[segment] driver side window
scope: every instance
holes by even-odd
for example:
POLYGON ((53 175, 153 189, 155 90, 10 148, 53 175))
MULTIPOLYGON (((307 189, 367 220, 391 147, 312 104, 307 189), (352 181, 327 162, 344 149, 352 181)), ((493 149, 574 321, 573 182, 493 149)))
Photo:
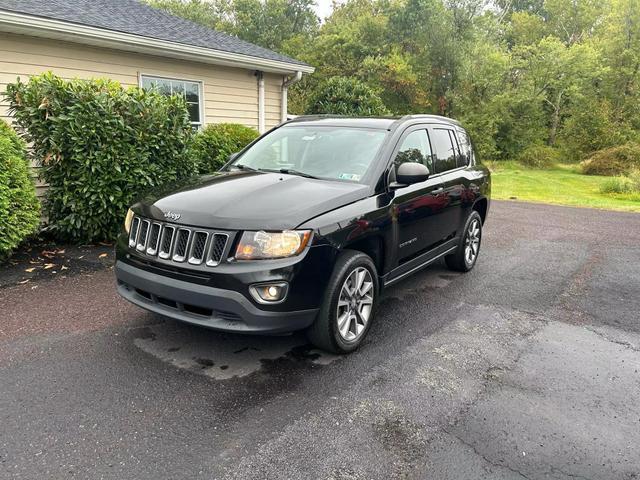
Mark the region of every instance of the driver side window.
POLYGON ((424 165, 433 173, 431 150, 428 135, 426 130, 417 130, 408 134, 402 142, 399 150, 394 160, 394 164, 396 169, 403 163, 410 162, 420 163, 424 165))

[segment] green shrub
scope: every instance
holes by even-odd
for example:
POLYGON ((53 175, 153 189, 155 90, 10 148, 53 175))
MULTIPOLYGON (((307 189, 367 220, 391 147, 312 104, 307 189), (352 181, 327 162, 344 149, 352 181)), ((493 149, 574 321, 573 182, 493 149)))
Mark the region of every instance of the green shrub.
POLYGON ((45 206, 51 229, 59 239, 80 242, 87 242, 113 239, 118 233, 128 206, 148 189, 195 174, 195 165, 190 156, 192 133, 184 100, 177 96, 170 97, 136 88, 125 90, 117 83, 107 80, 65 80, 48 73, 33 77, 26 83, 19 81, 7 86, 7 96, 20 133, 31 145, 30 153, 37 164, 42 166, 41 175, 48 184, 45 206))
POLYGON ((628 143, 621 146, 607 148, 596 152, 581 163, 583 173, 590 175, 595 175, 618 176, 628 174, 635 168, 640 168, 640 144, 634 143, 628 143))
POLYGON ((356 79, 344 77, 332 77, 320 83, 312 94, 307 109, 307 114, 332 114, 352 116, 372 116, 389 115, 388 111, 381 99, 370 87, 356 79))
POLYGON ((518 162, 527 167, 542 169, 549 168, 558 163, 560 159, 560 156, 557 150, 552 147, 544 145, 533 145, 528 147, 518 156, 518 162))
POLYGON ((209 125, 196 135, 192 149, 194 158, 197 164, 200 173, 205 174, 214 172, 221 168, 227 161, 229 155, 239 151, 252 141, 259 135, 257 130, 240 124, 226 123, 209 125))
POLYGON ((26 238, 35 232, 39 224, 40 218, 40 208, 30 176, 30 171, 23 142, 19 139, 17 135, 4 121, 0 119, 0 259, 4 258, 26 238))
POLYGON ((626 176, 619 176, 607 179, 600 187, 600 193, 610 194, 612 193, 627 194, 640 193, 640 169, 634 169, 626 176))

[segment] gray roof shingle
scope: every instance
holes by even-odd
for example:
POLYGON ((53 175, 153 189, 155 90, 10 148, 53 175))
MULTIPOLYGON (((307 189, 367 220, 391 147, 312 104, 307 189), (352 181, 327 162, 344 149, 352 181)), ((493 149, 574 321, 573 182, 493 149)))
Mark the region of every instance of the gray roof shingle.
POLYGON ((157 39, 255 57, 306 66, 307 64, 229 35, 211 29, 151 7, 136 0, 0 0, 0 9, 19 13, 58 20, 157 39))

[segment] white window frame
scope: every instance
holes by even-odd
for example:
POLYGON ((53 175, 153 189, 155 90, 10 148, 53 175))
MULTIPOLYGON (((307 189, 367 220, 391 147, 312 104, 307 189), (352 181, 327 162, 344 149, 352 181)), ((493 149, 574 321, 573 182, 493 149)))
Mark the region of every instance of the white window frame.
POLYGON ((199 107, 200 122, 191 122, 190 120, 191 125, 199 130, 205 126, 206 122, 205 123, 204 88, 203 81, 184 78, 180 78, 159 74, 154 74, 139 72, 138 77, 138 84, 139 88, 143 88, 143 79, 152 79, 194 83, 198 85, 199 107))

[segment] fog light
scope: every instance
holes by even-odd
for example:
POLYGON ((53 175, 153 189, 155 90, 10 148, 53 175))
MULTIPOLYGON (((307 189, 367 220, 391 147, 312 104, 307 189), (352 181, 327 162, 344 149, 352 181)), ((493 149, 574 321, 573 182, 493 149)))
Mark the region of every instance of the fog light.
POLYGON ((263 304, 270 304, 282 302, 286 296, 288 288, 288 284, 285 282, 277 282, 279 283, 259 284, 250 286, 250 292, 256 301, 263 304))

